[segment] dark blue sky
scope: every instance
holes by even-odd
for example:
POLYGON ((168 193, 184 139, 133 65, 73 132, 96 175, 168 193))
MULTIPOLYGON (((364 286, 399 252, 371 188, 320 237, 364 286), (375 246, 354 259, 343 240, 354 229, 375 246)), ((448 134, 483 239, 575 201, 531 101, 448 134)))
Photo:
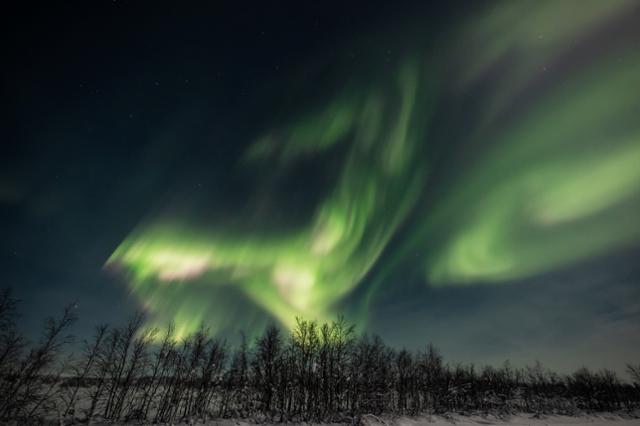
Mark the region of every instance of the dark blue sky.
POLYGON ((142 306, 161 321, 183 314, 177 304, 211 298, 195 310, 211 310, 211 322, 222 316, 242 319, 220 327, 222 333, 235 333, 239 327, 258 328, 283 312, 342 313, 394 345, 417 348, 432 340, 450 361, 531 363, 537 360, 566 371, 584 364, 621 370, 640 356, 639 224, 640 178, 629 163, 640 147, 637 100, 624 94, 637 90, 639 32, 633 25, 639 8, 590 5, 574 15, 558 5, 516 7, 508 3, 444 4, 435 2, 297 3, 178 3, 100 1, 21 5, 6 13, 3 31, 2 104, 2 154, 0 158, 0 264, 3 285, 12 287, 22 302, 22 327, 33 334, 43 319, 71 301, 79 302, 78 334, 85 335, 99 322, 119 322, 142 306), (182 300, 157 300, 167 293, 135 289, 124 257, 117 268, 103 268, 115 251, 167 223, 177 224, 234 254, 235 245, 246 244, 253 254, 233 258, 218 271, 212 265, 195 283, 179 282, 182 300), (342 295, 302 304, 296 299, 309 265, 282 268, 283 255, 265 266, 256 245, 281 247, 280 236, 314 233, 324 212, 342 223, 363 223, 361 231, 343 231, 352 247, 340 260, 313 261, 315 286, 320 286, 322 273, 350 287, 342 295), (267 296, 240 277, 238 286, 216 286, 240 270, 260 280, 267 275, 276 289, 267 296), (269 134, 267 154, 257 162, 247 161, 253 142, 269 134), (328 142, 326 129, 344 122, 348 128, 328 142), (365 134, 374 127, 382 135, 363 150, 365 134), (278 308, 263 300, 282 297, 278 308), (371 206, 361 193, 372 188, 371 206), (403 128, 403 108, 411 108, 403 128))

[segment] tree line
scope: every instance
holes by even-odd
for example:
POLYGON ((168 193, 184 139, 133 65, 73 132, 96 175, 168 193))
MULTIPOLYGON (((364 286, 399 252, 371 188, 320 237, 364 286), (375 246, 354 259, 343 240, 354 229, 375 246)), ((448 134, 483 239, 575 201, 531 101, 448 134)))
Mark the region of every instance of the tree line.
POLYGON ((144 315, 136 314, 121 326, 98 325, 92 338, 81 342, 79 354, 70 352, 74 339, 69 330, 77 320, 73 304, 65 308, 59 317, 46 320, 40 340, 30 344, 16 329, 16 301, 8 290, 0 293, 0 420, 31 421, 48 417, 68 422, 97 420, 165 423, 204 420, 214 418, 246 418, 258 421, 321 421, 354 422, 365 414, 413 415, 450 412, 507 414, 516 412, 576 414, 587 411, 607 411, 632 410, 640 407, 640 365, 627 367, 632 382, 623 381, 611 370, 591 371, 584 367, 569 375, 561 375, 545 369, 540 363, 524 368, 514 368, 507 362, 500 367, 446 364, 437 349, 429 343, 421 352, 391 348, 379 337, 356 333, 355 328, 342 317, 324 325, 298 317, 293 331, 286 333, 274 325, 268 326, 260 336, 249 343, 245 338, 234 348, 204 328, 179 340, 172 324, 163 331, 144 328, 144 315))

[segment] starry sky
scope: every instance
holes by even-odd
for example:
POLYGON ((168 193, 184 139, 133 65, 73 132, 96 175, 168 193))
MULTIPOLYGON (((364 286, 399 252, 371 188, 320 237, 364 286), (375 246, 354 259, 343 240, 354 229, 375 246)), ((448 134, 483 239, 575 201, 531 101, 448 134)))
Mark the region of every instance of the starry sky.
POLYGON ((431 340, 451 362, 499 363, 508 358, 517 366, 537 360, 564 372, 585 365, 620 370, 640 357, 640 28, 640 4, 624 0, 539 1, 310 3, 142 2, 120 0, 20 6, 6 12, 2 41, 4 64, 1 71, 0 265, 3 281, 22 301, 21 327, 34 334, 43 318, 75 300, 82 320, 75 329, 82 337, 97 323, 122 321, 138 309, 147 313, 147 327, 165 327, 174 320, 179 337, 188 335, 204 323, 221 336, 259 333, 269 320, 289 329, 297 316, 325 321, 343 315, 363 331, 377 333, 392 345, 418 349, 431 340))

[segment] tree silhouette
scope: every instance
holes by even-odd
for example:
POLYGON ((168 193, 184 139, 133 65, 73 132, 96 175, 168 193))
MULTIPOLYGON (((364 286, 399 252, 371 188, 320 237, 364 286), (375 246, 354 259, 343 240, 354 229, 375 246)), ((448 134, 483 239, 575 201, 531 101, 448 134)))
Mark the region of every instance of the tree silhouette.
POLYGON ((92 340, 83 342, 80 355, 65 363, 72 339, 68 331, 75 321, 73 305, 69 305, 58 319, 47 319, 40 340, 30 346, 15 328, 16 302, 7 291, 0 298, 0 421, 14 420, 23 423, 34 423, 45 417, 60 417, 69 422, 100 418, 111 422, 128 421, 166 423, 185 421, 191 423, 212 418, 249 418, 255 421, 316 421, 357 422, 362 415, 441 413, 455 412, 508 414, 518 412, 575 414, 594 411, 630 411, 640 408, 640 365, 627 366, 632 383, 624 382, 611 370, 592 371, 584 367, 565 377, 547 370, 538 362, 530 367, 516 368, 506 361, 501 367, 445 364, 442 355, 431 343, 418 352, 388 347, 380 337, 356 333, 355 328, 342 317, 324 325, 299 317, 291 333, 285 333, 273 323, 249 345, 244 334, 238 347, 230 348, 203 326, 194 334, 178 339, 171 323, 163 333, 144 327, 144 316, 136 313, 121 327, 98 326, 92 340))

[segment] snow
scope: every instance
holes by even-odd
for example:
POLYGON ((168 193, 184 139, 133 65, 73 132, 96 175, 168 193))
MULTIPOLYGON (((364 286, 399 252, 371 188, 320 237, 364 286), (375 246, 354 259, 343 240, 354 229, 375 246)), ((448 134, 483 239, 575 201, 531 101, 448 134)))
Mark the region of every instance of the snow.
POLYGON ((459 426, 497 425, 522 426, 560 426, 564 425, 579 426, 585 425, 594 426, 623 426, 640 425, 640 419, 634 418, 624 418, 619 415, 612 414, 574 417, 566 416, 537 416, 522 414, 521 415, 513 416, 506 418, 499 418, 495 416, 463 416, 459 415, 422 417, 416 418, 402 417, 390 420, 365 418, 365 421, 368 426, 382 426, 386 425, 405 426, 419 426, 423 425, 436 426, 450 426, 454 425, 459 426))
MULTIPOLYGON (((604 413, 605 414, 585 415, 577 417, 554 415, 535 416, 530 414, 523 414, 502 418, 490 415, 486 416, 472 415, 468 416, 458 415, 439 415, 415 417, 389 417, 368 415, 362 416, 358 424, 362 426, 483 426, 491 425, 502 426, 631 426, 640 425, 640 418, 620 414, 604 413)), ((255 422, 248 420, 223 419, 223 420, 210 420, 205 423, 200 422, 176 423, 171 426, 186 426, 190 425, 213 426, 256 426, 255 422)), ((294 425, 311 426, 334 426, 338 424, 314 423, 260 423, 269 426, 290 426, 294 425)), ((127 425, 124 423, 109 423, 91 422, 94 426, 127 425)), ((130 423, 131 425, 140 423, 130 423)))

